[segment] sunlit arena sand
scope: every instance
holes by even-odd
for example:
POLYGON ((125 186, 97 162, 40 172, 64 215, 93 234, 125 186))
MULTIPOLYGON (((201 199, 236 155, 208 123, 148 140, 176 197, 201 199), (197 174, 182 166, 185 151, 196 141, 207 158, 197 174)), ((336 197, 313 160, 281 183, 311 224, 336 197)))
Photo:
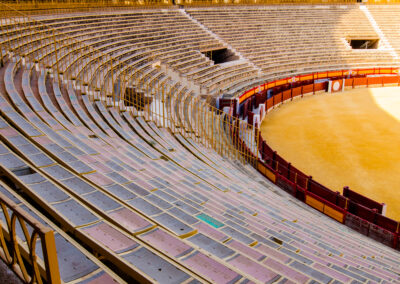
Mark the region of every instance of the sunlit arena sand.
POLYGON ((269 145, 288 161, 308 175, 312 175, 314 179, 333 190, 342 192, 342 187, 346 186, 379 202, 384 202, 388 205, 387 216, 396 219, 400 219, 400 88, 393 87, 385 88, 365 88, 352 90, 341 93, 316 95, 288 102, 268 113, 261 126, 262 135, 269 145))

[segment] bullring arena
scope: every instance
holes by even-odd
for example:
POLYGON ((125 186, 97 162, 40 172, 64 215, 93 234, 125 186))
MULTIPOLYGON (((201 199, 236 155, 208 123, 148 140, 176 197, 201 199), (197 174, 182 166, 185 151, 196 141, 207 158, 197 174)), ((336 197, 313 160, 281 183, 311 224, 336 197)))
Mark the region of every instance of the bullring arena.
POLYGON ((400 239, 398 158, 400 90, 400 7, 393 1, 195 1, 19 1, 1 2, 0 43, 0 259, 0 281, 4 283, 400 283, 400 239))
POLYGON ((333 190, 342 191, 343 186, 348 186, 367 196, 371 197, 375 200, 385 201, 387 205, 387 216, 396 219, 400 218, 400 210, 398 206, 400 199, 400 195, 396 194, 398 181, 397 175, 392 173, 400 172, 398 161, 400 156, 397 147, 400 140, 400 112, 400 88, 396 87, 356 89, 342 93, 312 97, 308 96, 292 103, 283 105, 264 119, 261 128, 261 132, 271 147, 305 172, 312 173, 314 178, 333 190))

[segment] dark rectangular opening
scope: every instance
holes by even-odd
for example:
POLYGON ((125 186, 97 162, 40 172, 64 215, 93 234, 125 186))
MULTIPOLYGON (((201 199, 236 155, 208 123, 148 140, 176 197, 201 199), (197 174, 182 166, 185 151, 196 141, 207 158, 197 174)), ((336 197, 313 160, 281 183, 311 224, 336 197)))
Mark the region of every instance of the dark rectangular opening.
POLYGON ((219 49, 204 51, 202 53, 216 64, 219 64, 232 61, 239 59, 239 56, 235 55, 232 51, 226 48, 222 48, 224 49, 219 49))
POLYGON ((379 39, 351 39, 350 38, 349 43, 353 50, 354 49, 378 49, 379 39))
POLYGON ((154 97, 146 95, 144 91, 140 91, 138 90, 133 86, 126 88, 124 98, 125 106, 129 107, 134 106, 138 111, 142 111, 147 104, 151 104, 154 97))

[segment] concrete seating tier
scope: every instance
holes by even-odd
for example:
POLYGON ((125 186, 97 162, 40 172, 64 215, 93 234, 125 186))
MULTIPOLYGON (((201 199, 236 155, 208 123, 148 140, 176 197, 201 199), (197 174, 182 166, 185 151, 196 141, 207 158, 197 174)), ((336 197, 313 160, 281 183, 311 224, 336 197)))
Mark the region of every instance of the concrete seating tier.
POLYGON ((375 39, 380 38, 368 20, 364 12, 357 6, 309 6, 291 6, 225 7, 220 9, 210 8, 188 8, 188 13, 229 44, 244 57, 252 62, 266 73, 267 77, 275 74, 290 75, 321 68, 327 70, 331 69, 334 64, 336 69, 358 68, 366 66, 380 67, 393 65, 393 54, 386 49, 370 50, 352 50, 347 42, 348 39, 375 39))

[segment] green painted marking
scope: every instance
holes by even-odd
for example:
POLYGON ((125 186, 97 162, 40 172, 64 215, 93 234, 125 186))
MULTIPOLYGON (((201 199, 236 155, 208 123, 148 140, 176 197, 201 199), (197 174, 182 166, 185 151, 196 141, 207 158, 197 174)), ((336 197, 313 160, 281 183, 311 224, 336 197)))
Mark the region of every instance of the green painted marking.
POLYGON ((224 226, 224 224, 213 218, 203 213, 200 214, 196 216, 196 217, 201 220, 207 223, 216 228, 220 228, 220 227, 224 226))

